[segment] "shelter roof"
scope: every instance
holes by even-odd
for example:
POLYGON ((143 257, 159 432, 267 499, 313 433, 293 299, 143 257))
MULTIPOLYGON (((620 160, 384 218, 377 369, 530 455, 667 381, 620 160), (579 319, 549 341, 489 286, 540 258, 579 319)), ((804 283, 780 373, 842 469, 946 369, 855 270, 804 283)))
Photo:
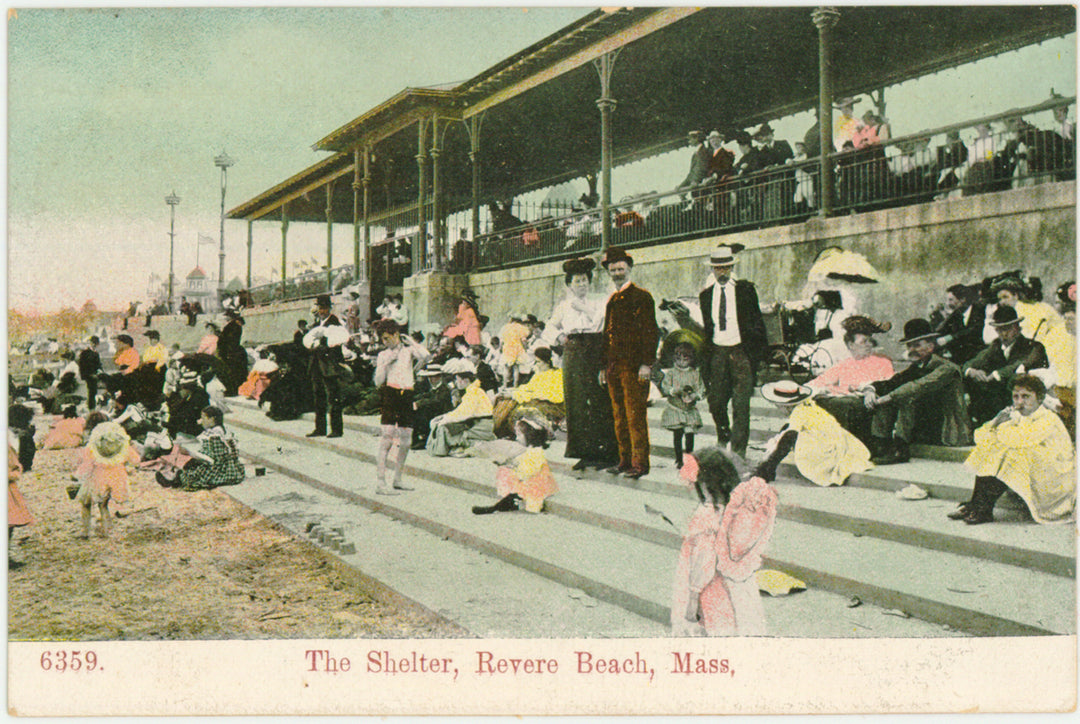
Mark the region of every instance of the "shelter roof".
MULTIPOLYGON (((684 146, 688 131, 747 127, 818 106, 818 31, 811 20, 811 7, 754 7, 670 8, 645 7, 597 10, 454 87, 405 90, 315 143, 315 148, 338 152, 229 213, 232 218, 248 217, 340 167, 352 163, 348 149, 376 141, 378 161, 371 168, 381 210, 404 207, 417 201, 415 119, 436 114, 450 118, 481 117, 481 187, 484 200, 515 195, 597 171, 600 156, 599 81, 592 62, 604 52, 618 50, 611 81, 611 95, 618 102, 611 121, 616 166, 684 146)), ((833 33, 834 96, 859 94, 1076 31, 1076 12, 1073 6, 842 6, 833 33)), ((461 123, 451 123, 445 133, 440 173, 449 211, 468 206, 471 174, 468 135, 461 123)), ((351 222, 351 189, 334 189, 335 221, 351 222)), ((312 204, 309 212, 290 202, 290 219, 325 221, 325 204, 312 204)))

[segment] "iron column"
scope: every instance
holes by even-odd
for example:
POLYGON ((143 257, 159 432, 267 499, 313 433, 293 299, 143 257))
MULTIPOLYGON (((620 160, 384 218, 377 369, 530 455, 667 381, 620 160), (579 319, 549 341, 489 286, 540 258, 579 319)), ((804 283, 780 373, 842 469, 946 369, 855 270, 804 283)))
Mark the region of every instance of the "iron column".
POLYGON ((174 240, 175 234, 174 230, 175 214, 175 209, 181 200, 173 191, 169 196, 165 197, 165 201, 170 208, 170 230, 169 234, 170 238, 169 275, 168 284, 168 308, 171 315, 174 311, 174 240))
POLYGON ((228 167, 234 165, 235 160, 228 156, 223 149, 221 154, 214 158, 214 165, 221 169, 221 203, 220 228, 219 268, 217 296, 219 304, 221 304, 225 285, 224 278, 225 251, 224 240, 225 200, 228 167))

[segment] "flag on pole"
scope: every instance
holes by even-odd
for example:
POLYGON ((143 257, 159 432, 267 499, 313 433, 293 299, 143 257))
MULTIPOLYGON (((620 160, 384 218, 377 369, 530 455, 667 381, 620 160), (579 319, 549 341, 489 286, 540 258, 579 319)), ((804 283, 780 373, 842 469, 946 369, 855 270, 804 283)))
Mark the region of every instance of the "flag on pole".
POLYGON ((198 235, 198 244, 216 244, 217 240, 210 235, 199 232, 198 235))

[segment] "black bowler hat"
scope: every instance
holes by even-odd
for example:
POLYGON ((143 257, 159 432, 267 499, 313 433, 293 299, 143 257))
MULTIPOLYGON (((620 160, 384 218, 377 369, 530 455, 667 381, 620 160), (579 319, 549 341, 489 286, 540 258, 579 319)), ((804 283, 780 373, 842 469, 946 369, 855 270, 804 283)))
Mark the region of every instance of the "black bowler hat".
POLYGON ((938 335, 934 331, 930 322, 924 319, 919 318, 910 320, 904 325, 904 338, 899 341, 905 344, 929 338, 936 338, 938 335))
POLYGON ((329 295, 325 294, 319 294, 316 299, 316 307, 323 309, 330 309, 332 305, 331 304, 331 300, 329 295))
POLYGON ((600 262, 606 270, 610 264, 618 262, 626 262, 628 265, 633 266, 633 259, 625 250, 620 247, 608 247, 605 258, 600 262))
POLYGON ((1014 324, 1019 324, 1024 318, 1018 316, 1015 308, 1005 305, 999 305, 994 311, 990 325, 995 328, 1010 326, 1014 324))

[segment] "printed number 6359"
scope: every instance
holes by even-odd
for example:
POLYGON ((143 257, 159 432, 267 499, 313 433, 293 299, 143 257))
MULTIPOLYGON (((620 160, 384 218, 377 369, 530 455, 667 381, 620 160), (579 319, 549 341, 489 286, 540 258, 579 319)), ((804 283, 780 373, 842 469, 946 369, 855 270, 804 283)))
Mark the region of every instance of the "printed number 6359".
POLYGON ((98 657, 94 651, 46 651, 41 654, 40 661, 41 670, 61 672, 69 671, 76 672, 84 670, 93 671, 98 668, 98 657))

